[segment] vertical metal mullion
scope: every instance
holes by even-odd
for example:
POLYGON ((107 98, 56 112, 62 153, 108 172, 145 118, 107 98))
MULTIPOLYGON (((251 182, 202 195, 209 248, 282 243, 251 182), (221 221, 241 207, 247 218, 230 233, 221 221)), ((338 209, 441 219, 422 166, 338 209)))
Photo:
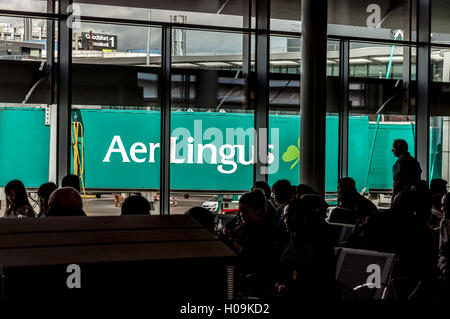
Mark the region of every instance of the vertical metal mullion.
POLYGON ((161 86, 160 92, 161 96, 161 132, 160 175, 160 215, 168 215, 170 208, 170 147, 171 125, 170 121, 171 105, 171 42, 172 28, 169 26, 164 26, 162 30, 162 47, 161 86))
MULTIPOLYGON (((55 43, 54 39, 55 35, 55 21, 51 19, 47 20, 46 49, 46 67, 48 78, 48 84, 49 88, 47 100, 47 105, 52 105, 54 102, 54 55, 55 43)), ((55 0, 47 0, 47 13, 55 13, 55 0)))
POLYGON ((417 87, 416 120, 416 141, 415 145, 416 157, 420 164, 422 169, 422 179, 428 180, 429 176, 428 172, 429 162, 429 119, 430 109, 429 96, 430 72, 430 44, 431 22, 431 0, 418 0, 417 39, 422 43, 427 43, 418 46, 417 51, 417 87))
POLYGON ((261 180, 268 181, 267 170, 268 138, 269 96, 269 56, 270 52, 269 43, 270 39, 268 30, 270 29, 270 0, 256 0, 256 23, 257 31, 256 40, 255 73, 256 77, 255 82, 255 128, 254 151, 254 181, 261 180))
POLYGON ((339 126, 339 174, 339 178, 348 177, 348 151, 349 117, 349 55, 350 45, 349 40, 344 39, 340 41, 339 75, 340 73, 340 89, 339 126))
POLYGON ((63 15, 58 21, 58 67, 57 104, 57 182, 60 187, 62 179, 65 175, 70 173, 71 129, 72 84, 71 72, 72 54, 72 32, 67 23, 69 16, 66 14, 68 6, 72 4, 72 0, 59 0, 59 13, 63 15))

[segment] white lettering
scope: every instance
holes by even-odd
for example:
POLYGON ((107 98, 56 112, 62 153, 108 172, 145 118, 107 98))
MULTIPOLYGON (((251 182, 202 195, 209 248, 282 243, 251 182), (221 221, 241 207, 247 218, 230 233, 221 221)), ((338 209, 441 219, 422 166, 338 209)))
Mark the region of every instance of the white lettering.
POLYGON ((160 148, 160 143, 149 143, 149 161, 147 162, 154 163, 155 161, 155 150, 156 148, 160 148))
POLYGON ((116 152, 120 153, 122 156, 122 162, 130 162, 121 139, 120 136, 114 136, 106 155, 104 159, 103 158, 103 162, 110 162, 110 159, 111 153, 116 152), (117 143, 118 148, 114 148, 116 143, 117 143))
POLYGON ((145 145, 145 144, 139 142, 132 144, 130 151, 130 155, 131 159, 135 162, 141 163, 145 162, 146 158, 138 158, 136 155, 136 153, 147 153, 147 149, 145 145))
POLYGON ((198 144, 197 147, 198 148, 197 151, 198 154, 197 159, 197 163, 199 164, 203 164, 203 159, 204 155, 203 152, 206 148, 210 149, 211 153, 211 158, 209 162, 208 161, 205 157, 206 163, 213 164, 217 164, 217 150, 216 146, 212 144, 208 144, 204 145, 202 144, 198 144))
POLYGON ((234 146, 229 144, 224 144, 226 145, 221 146, 219 150, 219 154, 221 158, 221 163, 227 165, 231 165, 232 169, 228 171, 227 172, 224 168, 223 170, 223 165, 220 165, 217 167, 219 172, 226 174, 231 174, 235 172, 237 168, 237 165, 235 161, 229 159, 233 159, 235 155, 235 150, 234 146), (229 155, 225 154, 225 149, 229 149, 229 155))
POLYGON ((177 137, 171 137, 170 154, 170 162, 173 163, 184 163, 185 159, 177 159, 176 156, 176 151, 177 137))

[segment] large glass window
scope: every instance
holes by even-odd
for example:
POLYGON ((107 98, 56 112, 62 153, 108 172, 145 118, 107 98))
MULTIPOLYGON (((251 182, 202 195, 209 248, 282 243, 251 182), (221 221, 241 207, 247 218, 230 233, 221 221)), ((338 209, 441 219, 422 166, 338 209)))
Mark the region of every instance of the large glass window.
MULTIPOLYGON (((300 136, 300 81, 301 59, 300 38, 270 37, 270 89, 269 102, 270 106, 269 121, 270 132, 276 129, 277 135, 272 134, 271 142, 277 155, 276 157, 278 170, 273 174, 269 174, 269 184, 271 185, 279 179, 287 179, 294 185, 298 185, 300 181, 300 169, 301 155, 299 150, 301 141, 300 136)), ((326 192, 335 192, 338 170, 338 122, 339 79, 335 76, 339 75, 339 42, 329 40, 327 56, 327 104, 326 135, 326 172, 325 176, 326 192)))
MULTIPOLYGON (((49 180, 49 163, 50 123, 48 119, 50 112, 49 98, 50 90, 49 84, 44 63, 46 55, 46 20, 15 17, 6 17, 0 16, 0 23, 0 161, 0 188, 5 186, 8 182, 14 179, 20 179, 29 190, 35 189, 49 180)), ((0 205, 0 216, 2 216, 6 205, 0 205)))
POLYGON ((131 194, 139 192, 151 202, 151 214, 159 214, 160 162, 160 106, 159 81, 161 69, 161 28, 154 28, 82 23, 80 29, 73 29, 72 100, 72 173, 80 176, 82 195, 86 192, 85 211, 91 215, 120 214, 120 206, 124 199, 131 194))
POLYGON ((437 45, 442 44, 450 44, 450 34, 449 29, 450 23, 448 18, 448 14, 450 11, 450 2, 446 1, 431 1, 431 41, 437 45))
MULTIPOLYGON (((388 190, 392 189, 392 166, 396 160, 391 151, 393 139, 403 139, 407 141, 411 155, 414 156, 415 142, 415 107, 409 103, 406 82, 410 80, 406 73, 409 69, 409 65, 404 57, 405 47, 394 45, 386 45, 352 42, 350 48, 350 63, 351 75, 349 83, 350 98, 349 135, 349 176, 355 179, 358 191, 367 191, 388 190)), ((415 64, 415 51, 412 47, 411 61, 415 64)), ((410 84, 410 88, 414 86, 410 84)))
POLYGON ((248 106, 246 81, 243 72, 243 47, 244 35, 233 33, 197 31, 180 29, 173 29, 172 60, 171 151, 170 183, 171 191, 171 214, 183 213, 189 208, 195 206, 203 206, 215 212, 235 208, 238 194, 251 189, 253 181, 253 167, 252 154, 254 119, 253 110, 248 106))
POLYGON ((25 12, 47 12, 47 0, 23 0, 17 1, 1 0, 0 3, 0 9, 3 10, 24 11, 25 12))
POLYGON ((450 87, 450 50, 447 48, 436 48, 431 49, 431 62, 432 82, 430 86, 430 154, 429 175, 430 179, 442 178, 448 181, 450 177, 449 137, 450 109, 449 97, 450 87))
POLYGON ((249 14, 248 5, 248 0, 230 0, 226 1, 218 0, 185 1, 181 0, 167 1, 143 1, 130 3, 126 2, 121 2, 125 5, 121 6, 102 4, 98 4, 98 1, 83 0, 81 1, 74 1, 78 5, 82 16, 89 16, 115 18, 137 20, 148 20, 154 22, 170 22, 178 24, 186 24, 209 25, 227 27, 242 27, 249 14))
POLYGON ((328 33, 331 35, 340 35, 369 38, 390 39, 402 40, 406 37, 410 28, 414 30, 415 20, 410 18, 410 10, 415 13, 415 0, 399 1, 380 0, 374 1, 346 0, 347 1, 337 0, 328 0, 328 33))

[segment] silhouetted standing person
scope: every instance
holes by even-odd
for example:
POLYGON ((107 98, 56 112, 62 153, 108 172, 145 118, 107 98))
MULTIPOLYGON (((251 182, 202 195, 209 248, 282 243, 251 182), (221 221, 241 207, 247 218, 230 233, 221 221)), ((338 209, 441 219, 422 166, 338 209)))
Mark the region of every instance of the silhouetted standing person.
POLYGON ((419 163, 416 159, 412 157, 408 151, 408 145, 406 141, 402 139, 398 139, 393 141, 392 151, 395 157, 399 158, 393 166, 393 198, 401 191, 411 187, 416 181, 420 180, 422 170, 419 163))

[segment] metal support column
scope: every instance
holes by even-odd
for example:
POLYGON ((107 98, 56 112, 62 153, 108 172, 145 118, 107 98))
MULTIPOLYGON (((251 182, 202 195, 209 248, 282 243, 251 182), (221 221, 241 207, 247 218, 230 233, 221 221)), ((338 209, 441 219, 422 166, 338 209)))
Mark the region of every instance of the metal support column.
POLYGON ((71 64, 72 62, 72 30, 67 24, 70 14, 67 14, 67 8, 72 4, 72 0, 59 0, 59 12, 62 16, 58 21, 58 72, 57 109, 57 175, 56 177, 57 185, 60 186, 64 176, 70 173, 71 135, 71 114, 72 92, 71 64))
MULTIPOLYGON (((48 91, 47 104, 50 105, 54 103, 54 65, 55 35, 55 21, 51 19, 46 21, 47 25, 46 44, 46 67, 48 78, 48 86, 49 90, 48 91)), ((47 0, 47 13, 55 13, 55 0, 47 0)))
MULTIPOLYGON (((243 49, 242 72, 244 81, 245 101, 245 108, 250 109, 251 107, 250 90, 251 92, 250 85, 251 57, 251 34, 246 32, 243 36, 243 49)), ((244 1, 244 8, 243 27, 250 29, 251 19, 251 1, 244 1)))
POLYGON ((339 119, 339 175, 338 173, 339 178, 348 177, 348 145, 349 123, 349 53, 350 47, 349 40, 340 40, 340 53, 339 64, 340 84, 340 92, 339 119))
POLYGON ((415 151, 416 157, 420 164, 422 169, 422 179, 428 180, 429 156, 429 116, 430 112, 429 107, 429 85, 431 77, 430 76, 430 45, 429 45, 431 29, 431 7, 430 9, 431 1, 429 0, 418 0, 417 2, 418 22, 417 23, 418 41, 427 44, 419 44, 417 50, 417 82, 416 115, 416 144, 415 151))
POLYGON ((324 195, 325 191, 325 157, 326 95, 326 66, 327 44, 327 0, 302 0, 302 17, 301 84, 301 100, 300 115, 301 119, 300 128, 300 182, 309 186, 324 195))
MULTIPOLYGON (((47 94, 47 109, 50 115, 49 160, 49 170, 48 181, 55 182, 57 181, 57 120, 56 122, 57 114, 57 107, 55 104, 55 96, 54 92, 55 86, 55 70, 56 66, 54 54, 55 50, 55 20, 50 19, 46 21, 47 26, 46 43, 46 54, 47 94)), ((47 13, 55 13, 55 0, 47 0, 47 13)))
POLYGON ((268 30, 270 29, 270 0, 256 0, 256 25, 259 31, 256 36, 256 46, 255 66, 256 70, 255 101, 255 126, 254 155, 255 164, 254 167, 254 180, 268 180, 268 127, 269 105, 269 71, 270 39, 268 30))
POLYGON ((162 64, 160 93, 161 97, 161 156, 160 161, 161 165, 160 172, 160 215, 168 215, 170 208, 170 143, 171 127, 170 123, 171 105, 171 42, 172 28, 169 26, 164 26, 162 30, 162 64))

